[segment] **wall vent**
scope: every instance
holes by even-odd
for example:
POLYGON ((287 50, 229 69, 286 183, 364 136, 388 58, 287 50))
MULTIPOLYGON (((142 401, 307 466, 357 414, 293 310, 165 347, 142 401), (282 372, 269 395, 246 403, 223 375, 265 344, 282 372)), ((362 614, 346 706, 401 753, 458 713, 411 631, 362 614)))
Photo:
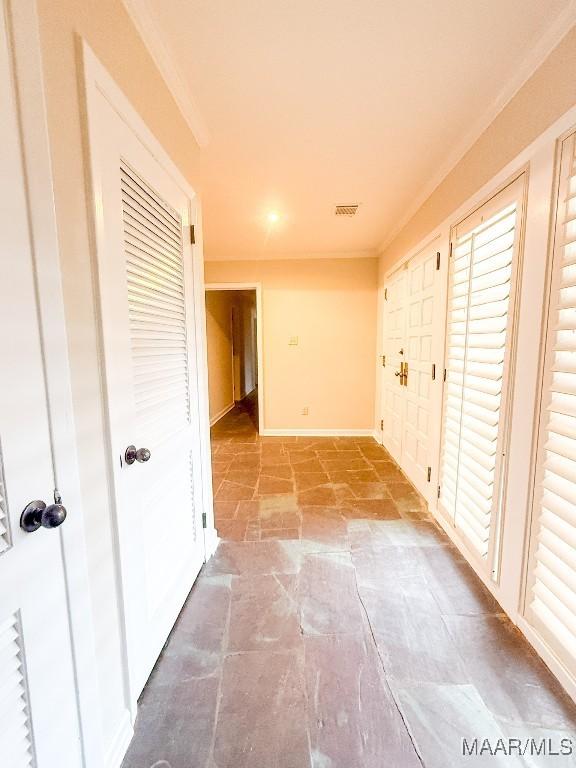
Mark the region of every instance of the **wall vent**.
POLYGON ((355 204, 353 205, 336 205, 335 210, 335 216, 354 216, 357 212, 359 205, 355 204))

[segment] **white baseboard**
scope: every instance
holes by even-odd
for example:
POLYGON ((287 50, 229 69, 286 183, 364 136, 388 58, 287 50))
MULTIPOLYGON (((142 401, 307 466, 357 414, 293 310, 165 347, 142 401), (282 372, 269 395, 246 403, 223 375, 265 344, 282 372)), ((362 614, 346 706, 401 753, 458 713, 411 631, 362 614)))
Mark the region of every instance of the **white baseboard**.
POLYGON ((210 426, 212 426, 218 422, 222 418, 235 407, 235 402, 233 402, 224 408, 214 416, 210 420, 210 426))
POLYGON ((125 710, 121 720, 116 734, 106 754, 105 764, 105 768, 120 768, 123 760, 134 734, 134 731, 129 710, 125 710))
POLYGON ((373 437, 373 429, 264 429, 261 433, 262 436, 271 436, 290 437, 294 436, 317 437, 357 437, 364 436, 373 437))
POLYGON ((216 550, 220 540, 218 536, 216 528, 207 528, 204 535, 205 537, 205 560, 208 561, 212 557, 216 550))
POLYGON ((382 431, 379 429, 374 429, 372 433, 372 436, 377 443, 382 444, 382 431))
POLYGON ((523 616, 518 616, 516 623, 519 629, 536 651, 572 699, 576 701, 576 679, 548 645, 533 628, 523 616))

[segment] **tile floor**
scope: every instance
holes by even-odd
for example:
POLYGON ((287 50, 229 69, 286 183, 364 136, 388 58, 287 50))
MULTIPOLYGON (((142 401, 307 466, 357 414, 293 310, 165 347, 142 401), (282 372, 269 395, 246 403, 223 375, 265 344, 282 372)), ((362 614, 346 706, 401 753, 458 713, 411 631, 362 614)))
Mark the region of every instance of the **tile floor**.
POLYGON ((572 739, 576 755, 576 708, 447 539, 427 516, 420 499, 385 451, 369 438, 258 438, 249 411, 237 407, 213 429, 213 462, 216 521, 222 541, 214 558, 204 567, 141 697, 135 736, 122 768, 447 768, 451 766, 575 766, 575 756, 544 755, 543 750, 559 751, 561 738, 572 739), (510 747, 509 739, 535 739, 534 756, 503 755, 463 756, 462 738, 471 744, 475 738, 510 747))

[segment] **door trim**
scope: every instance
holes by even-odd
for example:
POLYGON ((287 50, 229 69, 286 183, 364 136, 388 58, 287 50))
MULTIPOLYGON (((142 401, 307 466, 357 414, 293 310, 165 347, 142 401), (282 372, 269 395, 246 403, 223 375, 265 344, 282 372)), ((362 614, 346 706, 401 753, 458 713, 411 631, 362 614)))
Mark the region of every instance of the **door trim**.
POLYGON ((263 356, 263 334, 262 293, 262 284, 259 282, 239 282, 237 283, 227 282, 225 283, 208 283, 204 286, 206 291, 231 291, 256 290, 257 347, 258 401, 259 435, 271 434, 265 431, 264 413, 265 409, 265 390, 263 356))
MULTIPOLYGON (((191 247, 194 289, 192 299, 194 306, 195 355, 197 403, 200 429, 201 485, 200 511, 206 515, 204 538, 205 561, 215 552, 218 541, 214 523, 212 488, 208 398, 208 380, 206 346, 206 322, 205 318, 201 210, 196 193, 84 39, 81 40, 84 95, 86 108, 85 149, 89 174, 89 195, 92 207, 92 245, 94 282, 97 287, 100 220, 98 193, 94 183, 98 166, 98 132, 93 128, 98 111, 98 98, 103 96, 142 144, 195 205, 196 219, 190 223, 195 226, 195 242, 191 247)), ((128 655, 126 598, 122 584, 118 516, 114 496, 110 500, 114 525, 114 557, 117 581, 117 595, 120 607, 123 648, 123 662, 125 703, 133 724, 137 710, 137 701, 130 684, 128 655)), ((114 488, 114 476, 112 466, 114 459, 107 425, 108 476, 110 487, 114 488)), ((100 351, 103 345, 101 305, 98 299, 96 306, 100 351)), ((106 393, 106 374, 102 355, 100 370, 103 392, 106 393)))
POLYGON ((85 531, 77 455, 66 325, 58 240, 38 17, 35 0, 2 0, 2 10, 5 14, 10 37, 12 61, 17 78, 15 85, 27 194, 31 247, 35 266, 40 332, 45 363, 46 392, 55 477, 69 513, 66 524, 59 529, 63 559, 73 660, 83 768, 99 768, 104 764, 103 745, 101 729, 101 704, 98 691, 97 662, 89 584, 85 531))

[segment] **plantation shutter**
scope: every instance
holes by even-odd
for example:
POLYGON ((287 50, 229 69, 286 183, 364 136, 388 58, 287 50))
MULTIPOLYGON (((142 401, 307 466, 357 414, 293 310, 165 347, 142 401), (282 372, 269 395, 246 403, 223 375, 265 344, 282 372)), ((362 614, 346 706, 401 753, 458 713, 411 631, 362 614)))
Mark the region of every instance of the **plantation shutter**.
POLYGON ((484 560, 488 557, 493 526, 499 504, 499 485, 505 406, 505 394, 511 333, 512 304, 521 212, 522 180, 518 180, 457 226, 453 234, 447 325, 446 378, 444 402, 440 498, 442 507, 476 553, 484 560))
POLYGON ((540 446, 537 470, 531 564, 531 598, 532 621, 560 656, 574 662, 576 655, 576 177, 575 138, 574 133, 562 144, 560 182, 554 242, 554 246, 540 430, 540 446))

